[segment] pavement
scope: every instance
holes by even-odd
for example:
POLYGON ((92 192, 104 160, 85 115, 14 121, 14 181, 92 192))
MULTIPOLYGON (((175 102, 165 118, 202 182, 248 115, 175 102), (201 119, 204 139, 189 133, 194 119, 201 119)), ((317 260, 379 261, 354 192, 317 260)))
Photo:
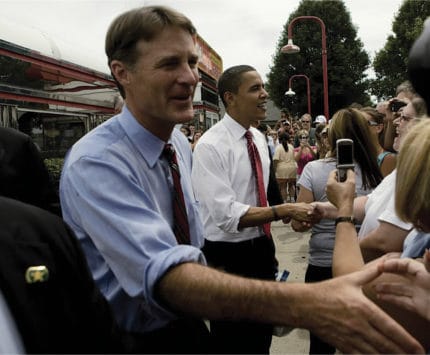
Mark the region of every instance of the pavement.
MULTIPOLYGON (((290 273, 287 282, 303 282, 308 261, 308 244, 311 233, 301 233, 295 232, 291 229, 290 224, 286 225, 281 221, 276 222, 272 222, 271 227, 272 234, 276 247, 276 255, 279 262, 279 270, 287 269, 290 273)), ((287 335, 282 337, 273 336, 270 354, 309 354, 309 331, 302 329, 295 329, 287 335)))

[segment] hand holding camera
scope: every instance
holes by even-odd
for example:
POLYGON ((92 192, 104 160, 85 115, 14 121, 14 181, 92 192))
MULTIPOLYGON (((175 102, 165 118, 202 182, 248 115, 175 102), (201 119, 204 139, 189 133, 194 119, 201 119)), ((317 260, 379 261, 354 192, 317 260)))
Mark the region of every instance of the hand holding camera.
POLYGON ((401 108, 407 105, 407 103, 401 100, 394 98, 395 99, 391 99, 389 103, 389 107, 391 112, 398 112, 400 109, 401 108))
POLYGON ((338 139, 336 142, 336 154, 337 160, 336 164, 337 172, 337 177, 339 182, 342 182, 346 180, 347 172, 348 168, 354 170, 354 164, 353 157, 354 159, 353 148, 353 141, 350 139, 338 139))

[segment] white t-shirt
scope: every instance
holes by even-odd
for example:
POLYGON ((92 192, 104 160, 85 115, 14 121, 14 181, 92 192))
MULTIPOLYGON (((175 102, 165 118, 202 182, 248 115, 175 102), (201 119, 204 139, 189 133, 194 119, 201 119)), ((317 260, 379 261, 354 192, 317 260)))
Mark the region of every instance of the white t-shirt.
MULTIPOLYGON (((312 234, 309 243, 309 264, 321 267, 328 267, 332 266, 332 259, 335 240, 335 235, 336 229, 334 220, 328 219, 323 219, 312 227, 312 234)), ((328 201, 325 191, 328 177, 331 171, 336 169, 336 161, 332 158, 326 158, 310 162, 306 165, 300 178, 298 184, 312 192, 315 201, 328 201)), ((361 170, 357 164, 354 169, 356 174, 356 190, 357 196, 367 195, 372 190, 363 188, 361 170)))
POLYGON ((384 178, 372 193, 368 195, 368 199, 365 206, 365 216, 358 234, 359 239, 362 239, 372 231, 379 226, 379 222, 382 221, 392 224, 404 230, 409 230, 413 227, 411 224, 404 222, 398 217, 395 211, 395 194, 396 174, 396 170, 395 170, 384 178))

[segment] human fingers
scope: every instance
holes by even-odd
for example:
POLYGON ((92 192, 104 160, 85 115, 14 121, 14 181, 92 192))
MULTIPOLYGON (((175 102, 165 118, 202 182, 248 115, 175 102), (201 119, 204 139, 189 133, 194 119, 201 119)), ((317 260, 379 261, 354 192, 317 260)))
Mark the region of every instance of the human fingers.
POLYGON ((317 208, 316 205, 311 203, 312 204, 308 204, 307 209, 308 207, 307 214, 310 218, 309 222, 310 221, 313 224, 317 223, 322 219, 323 215, 322 211, 317 208))
POLYGON ((393 259, 388 259, 383 262, 380 266, 381 272, 386 272, 400 274, 407 274, 411 276, 415 276, 419 271, 423 269, 424 265, 419 262, 409 258, 403 258, 399 259, 391 258, 393 259))
POLYGON ((394 283, 382 283, 375 286, 375 290, 377 294, 378 299, 389 302, 396 305, 406 309, 410 311, 415 311, 414 303, 413 298, 413 293, 410 286, 404 284, 394 283))
POLYGON ((374 338, 373 338, 376 345, 382 352, 387 353, 421 354, 425 352, 423 348, 418 341, 414 338, 400 325, 374 304, 369 299, 369 313, 368 320, 371 328, 375 330, 374 338))
POLYGON ((320 219, 324 218, 326 214, 326 211, 322 204, 318 202, 312 202, 310 205, 314 207, 314 214, 316 214, 318 215, 320 219))
POLYGON ((344 278, 348 278, 352 283, 359 287, 360 287, 372 281, 379 276, 382 272, 378 266, 380 266, 376 263, 372 264, 374 265, 368 265, 364 268, 359 271, 344 276, 344 278))
POLYGON ((327 185, 330 184, 338 183, 337 182, 337 172, 336 170, 332 170, 329 174, 327 181, 327 185))
POLYGON ((291 217, 284 217, 282 220, 283 223, 286 224, 290 223, 291 221, 291 217))
POLYGON ((294 206, 293 218, 297 220, 302 222, 304 221, 308 222, 312 221, 313 217, 313 214, 312 214, 314 207, 309 204, 301 202, 300 203, 296 203, 294 206))
POLYGON ((337 322, 334 326, 336 330, 333 335, 333 330, 326 327, 323 329, 316 329, 315 332, 320 334, 333 344, 341 351, 345 353, 418 353, 423 352, 422 346, 398 324, 364 295, 361 290, 361 286, 376 278, 380 273, 376 266, 364 270, 331 280, 328 293, 333 298, 341 297, 342 303, 345 307, 339 307, 335 310, 337 322))
MULTIPOLYGON (((421 353, 423 350, 420 344, 402 327, 380 309, 372 302, 366 298, 367 305, 366 312, 369 311, 366 315, 371 326, 369 329, 369 345, 375 347, 379 352, 402 353, 421 353), (395 337, 391 335, 396 334, 395 337)), ((357 286, 367 284, 380 275, 381 271, 376 262, 372 266, 346 276, 357 286)), ((399 288, 398 292, 407 292, 404 290, 400 290, 399 288)))
POLYGON ((347 181, 349 180, 354 182, 355 184, 355 173, 352 169, 348 169, 347 172, 347 181))

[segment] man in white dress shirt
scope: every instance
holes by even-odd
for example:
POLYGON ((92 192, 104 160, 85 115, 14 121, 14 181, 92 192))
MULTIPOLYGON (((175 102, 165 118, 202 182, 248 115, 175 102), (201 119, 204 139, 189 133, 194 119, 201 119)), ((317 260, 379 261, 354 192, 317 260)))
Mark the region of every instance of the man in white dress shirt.
MULTIPOLYGON (((266 107, 268 96, 261 77, 253 67, 246 65, 241 65, 227 69, 220 78, 218 85, 219 94, 226 108, 226 114, 222 120, 204 134, 195 148, 192 175, 193 186, 201 207, 206 239, 203 251, 210 265, 238 275, 257 279, 274 280, 277 269, 274 244, 269 232, 263 230, 263 225, 282 218, 297 217, 303 220, 311 220, 312 206, 305 204, 285 204, 269 207, 265 201, 261 204, 255 175, 249 155, 245 133, 250 132, 260 158, 264 181, 264 192, 266 196, 270 170, 270 159, 267 142, 263 134, 250 124, 266 119, 266 107)), ((269 353, 272 335, 271 325, 246 322, 235 323, 222 320, 211 322, 211 332, 218 347, 216 351, 220 353, 269 353)))

